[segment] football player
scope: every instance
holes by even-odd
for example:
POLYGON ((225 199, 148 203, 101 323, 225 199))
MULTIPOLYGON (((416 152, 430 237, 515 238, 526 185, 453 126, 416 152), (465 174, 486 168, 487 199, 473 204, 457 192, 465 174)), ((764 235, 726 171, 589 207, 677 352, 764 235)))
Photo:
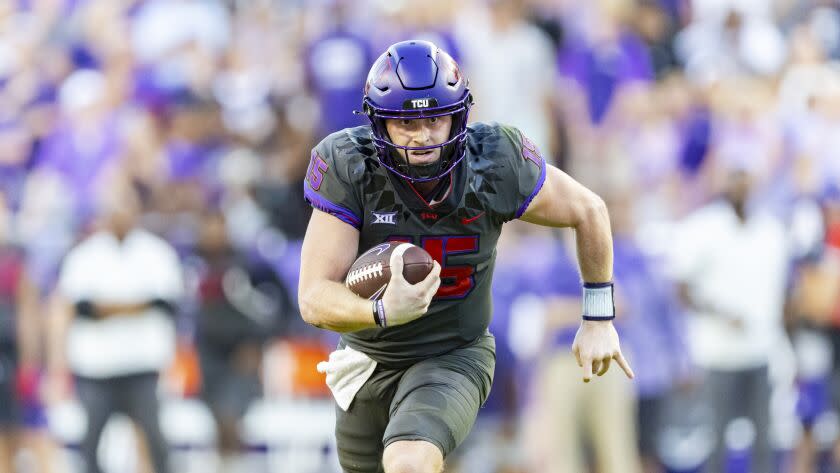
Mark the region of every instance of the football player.
POLYGON ((336 435, 340 464, 347 473, 441 472, 445 458, 466 436, 491 388, 495 361, 494 337, 487 331, 491 313, 491 285, 496 243, 504 223, 517 218, 540 225, 575 228, 583 287, 583 318, 573 348, 586 381, 607 371, 613 359, 630 378, 633 372, 622 355, 613 323, 612 244, 608 215, 603 200, 564 173, 546 163, 535 146, 517 129, 499 124, 467 123, 472 97, 456 62, 445 52, 425 41, 407 41, 394 44, 373 64, 365 84, 363 110, 371 125, 346 129, 328 136, 313 150, 303 192, 314 209, 302 247, 299 295, 302 317, 310 324, 341 333, 340 347, 318 369, 324 371, 337 403, 336 435), (392 276, 379 303, 358 297, 342 283, 357 255, 389 239, 421 245, 437 262, 426 279, 412 286, 403 278, 401 253, 395 250, 390 260, 392 276))

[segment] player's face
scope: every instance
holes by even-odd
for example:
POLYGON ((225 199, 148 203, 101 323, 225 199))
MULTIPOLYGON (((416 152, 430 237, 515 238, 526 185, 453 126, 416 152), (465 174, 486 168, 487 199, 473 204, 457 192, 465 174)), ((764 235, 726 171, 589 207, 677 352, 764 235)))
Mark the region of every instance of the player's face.
MULTIPOLYGON (((386 120, 386 129, 393 143, 400 146, 417 147, 436 145, 443 143, 449 139, 452 122, 451 116, 417 119, 392 119, 386 120)), ((422 151, 401 151, 397 154, 403 159, 408 159, 408 163, 414 165, 426 165, 434 163, 440 159, 441 153, 441 148, 422 151)))

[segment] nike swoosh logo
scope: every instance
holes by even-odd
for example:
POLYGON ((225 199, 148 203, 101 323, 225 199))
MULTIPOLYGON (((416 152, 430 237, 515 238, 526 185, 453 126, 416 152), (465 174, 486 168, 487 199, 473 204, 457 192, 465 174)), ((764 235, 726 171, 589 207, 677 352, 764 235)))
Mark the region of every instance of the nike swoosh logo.
POLYGON ((479 218, 483 216, 485 212, 482 212, 477 215, 473 217, 469 218, 462 217, 461 222, 464 225, 470 224, 479 218))

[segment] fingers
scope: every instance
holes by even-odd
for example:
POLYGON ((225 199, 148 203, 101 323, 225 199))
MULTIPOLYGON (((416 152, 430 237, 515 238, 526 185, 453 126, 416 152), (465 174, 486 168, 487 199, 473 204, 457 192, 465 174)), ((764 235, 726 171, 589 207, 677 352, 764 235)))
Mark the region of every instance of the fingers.
POLYGON ((403 269, 404 267, 403 254, 413 245, 406 243, 397 246, 393 251, 390 258, 391 281, 404 281, 403 269))
POLYGON ((612 360, 615 359, 627 376, 632 379, 634 374, 625 358, 619 353, 611 357, 607 356, 602 359, 582 358, 579 351, 575 348, 573 351, 579 366, 583 368, 584 375, 583 380, 586 384, 590 381, 593 375, 602 376, 607 373, 611 365, 612 360))
POLYGON ((611 362, 612 358, 605 358, 603 361, 601 368, 597 373, 598 376, 603 376, 609 369, 611 362))
POLYGON ((431 302, 438 290, 441 284, 441 280, 439 276, 440 272, 440 265, 435 261, 433 268, 429 275, 417 285, 421 286, 422 292, 422 296, 426 304, 423 311, 425 313, 428 309, 431 302))
POLYGON ((437 278, 434 283, 429 289, 428 293, 427 294, 427 299, 431 301, 431 299, 435 296, 439 289, 441 285, 441 279, 437 278))
POLYGON ((440 286, 440 274, 441 268, 436 260, 432 269, 426 277, 427 278, 419 282, 424 285, 430 293, 434 296, 440 286))
POLYGON ((437 261, 434 261, 432 269, 425 279, 418 284, 424 289, 424 294, 430 299, 437 291, 440 286, 441 282, 440 276, 441 268, 437 261))
POLYGON ((617 362, 622 369, 624 371, 628 378, 632 379, 634 378, 634 374, 628 363, 620 352, 613 356, 613 357, 617 362))
POLYGON ((587 358, 586 358, 582 360, 583 362, 583 379, 584 383, 588 383, 591 379, 592 375, 592 360, 587 358))

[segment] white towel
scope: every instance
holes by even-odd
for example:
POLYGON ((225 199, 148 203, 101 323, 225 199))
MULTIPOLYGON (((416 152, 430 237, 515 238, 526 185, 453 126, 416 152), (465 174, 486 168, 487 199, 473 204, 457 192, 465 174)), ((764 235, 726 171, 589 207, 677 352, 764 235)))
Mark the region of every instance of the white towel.
POLYGON ((317 368, 318 372, 326 373, 326 382, 339 406, 346 412, 357 393, 372 374, 376 366, 376 362, 365 354, 348 346, 343 349, 334 351, 329 355, 329 360, 318 363, 317 368))

